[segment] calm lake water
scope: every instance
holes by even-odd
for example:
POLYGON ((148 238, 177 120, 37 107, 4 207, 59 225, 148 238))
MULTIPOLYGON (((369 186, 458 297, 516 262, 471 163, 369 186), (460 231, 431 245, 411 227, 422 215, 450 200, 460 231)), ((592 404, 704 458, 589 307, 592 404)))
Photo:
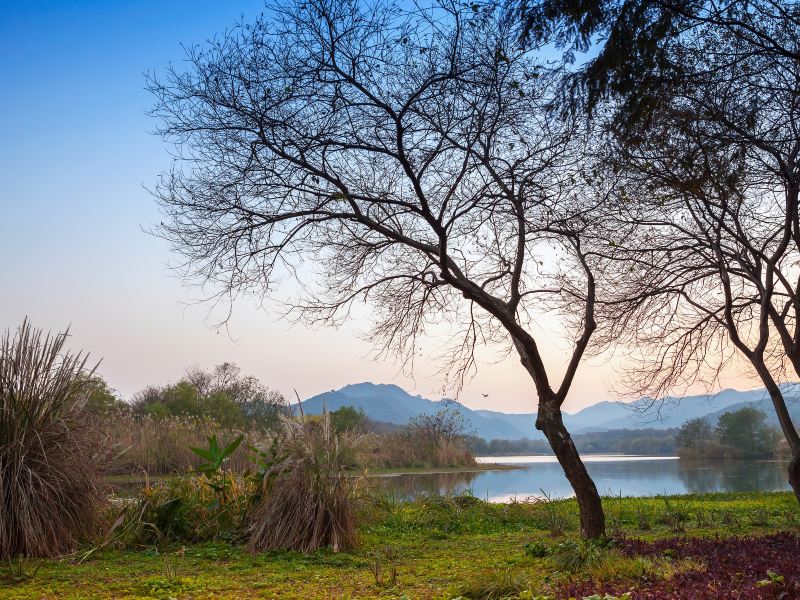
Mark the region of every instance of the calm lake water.
MULTIPOLYGON (((679 460, 675 457, 620 456, 615 455, 588 455, 583 457, 600 493, 604 495, 645 496, 668 494, 750 491, 770 491, 790 489, 786 480, 786 463, 775 461, 759 461, 737 460, 725 461, 679 460)), ((399 498, 410 498, 433 494, 450 494, 471 491, 476 497, 496 502, 538 497, 564 498, 572 495, 572 490, 554 456, 514 456, 510 457, 479 457, 478 462, 520 466, 516 469, 467 473, 440 473, 393 475, 376 478, 376 482, 399 498)))

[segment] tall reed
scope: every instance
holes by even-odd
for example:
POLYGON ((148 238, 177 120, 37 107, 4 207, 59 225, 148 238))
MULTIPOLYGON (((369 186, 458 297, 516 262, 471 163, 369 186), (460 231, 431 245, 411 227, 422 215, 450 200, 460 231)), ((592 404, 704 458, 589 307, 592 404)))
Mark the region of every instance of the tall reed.
POLYGON ((203 461, 190 447, 204 446, 208 438, 214 435, 224 439, 232 439, 241 434, 245 439, 226 465, 230 470, 241 473, 252 466, 248 459, 248 447, 267 445, 267 434, 256 430, 248 431, 222 426, 210 418, 187 416, 156 417, 125 412, 118 412, 103 416, 100 425, 105 437, 113 445, 114 459, 108 470, 113 474, 136 474, 144 471, 151 475, 188 472, 197 468, 203 461))
POLYGON ((16 332, 6 331, 0 342, 0 558, 5 559, 20 555, 44 557, 60 555, 73 549, 80 539, 93 531, 98 521, 98 506, 102 499, 100 484, 101 444, 83 410, 92 370, 87 368, 87 356, 81 353, 73 354, 64 349, 68 333, 46 334, 32 327, 27 318, 16 332))
POLYGON ((412 431, 405 430, 384 434, 367 434, 359 445, 360 466, 367 468, 452 467, 471 466, 475 465, 475 459, 463 439, 428 441, 419 439, 412 431))
POLYGON ((355 449, 356 439, 349 434, 336 434, 332 429, 329 416, 326 412, 321 420, 314 422, 282 417, 283 442, 280 447, 281 455, 264 470, 261 500, 250 514, 249 549, 254 552, 282 549, 310 552, 328 545, 335 550, 354 548, 358 542, 354 503, 355 478, 350 475, 356 463, 355 449))

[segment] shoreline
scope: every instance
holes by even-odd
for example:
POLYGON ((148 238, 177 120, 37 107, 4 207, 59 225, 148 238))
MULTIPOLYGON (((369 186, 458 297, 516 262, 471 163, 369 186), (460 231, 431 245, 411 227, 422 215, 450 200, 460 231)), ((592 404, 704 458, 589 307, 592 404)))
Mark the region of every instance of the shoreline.
POLYGON ((445 473, 466 473, 490 471, 503 471, 524 469, 525 467, 520 465, 493 463, 484 463, 480 464, 454 467, 429 467, 385 468, 370 469, 364 470, 368 477, 387 477, 405 475, 444 474, 445 473))
MULTIPOLYGON (((351 476, 359 476, 366 473, 367 477, 388 477, 404 475, 414 475, 481 472, 488 471, 503 471, 524 469, 522 465, 490 463, 452 467, 400 467, 367 469, 360 471, 351 472, 351 476)), ((192 472, 182 473, 172 472, 174 473, 149 474, 146 478, 138 474, 116 474, 104 476, 105 481, 112 484, 138 483, 162 481, 173 477, 192 474, 192 472)))

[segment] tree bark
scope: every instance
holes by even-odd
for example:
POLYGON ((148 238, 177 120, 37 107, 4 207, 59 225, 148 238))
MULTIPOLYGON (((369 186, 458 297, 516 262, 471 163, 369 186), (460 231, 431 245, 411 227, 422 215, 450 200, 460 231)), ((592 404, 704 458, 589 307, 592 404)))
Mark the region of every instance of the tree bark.
POLYGON ((597 489, 586 468, 568 431, 563 423, 560 407, 554 402, 540 402, 536 423, 537 429, 541 430, 547 438, 563 470, 575 493, 579 508, 581 533, 583 537, 592 539, 605 536, 605 517, 601 501, 597 489))
POLYGON ((777 415, 781 429, 788 444, 792 455, 788 469, 788 481, 793 490, 797 500, 800 504, 800 435, 795 427, 787 408, 784 396, 780 388, 774 380, 765 365, 762 361, 760 364, 753 363, 766 386, 777 415))
POLYGON ((792 456, 788 468, 788 481, 799 504, 800 502, 800 436, 789 413, 782 391, 774 379, 763 361, 756 361, 751 358, 751 362, 756 369, 769 394, 785 439, 788 444, 792 456))
POLYGON ((788 479, 799 504, 800 502, 800 451, 794 450, 788 468, 788 479))

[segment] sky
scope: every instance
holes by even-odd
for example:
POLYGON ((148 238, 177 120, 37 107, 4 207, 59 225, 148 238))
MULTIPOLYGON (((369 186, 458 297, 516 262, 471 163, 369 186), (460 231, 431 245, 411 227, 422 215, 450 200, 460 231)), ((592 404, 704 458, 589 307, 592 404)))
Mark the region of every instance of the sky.
MULTIPOLYGON (((422 361, 410 375, 394 361, 374 361, 372 347, 362 339, 370 322, 360 317, 339 330, 311 329, 281 321, 273 307, 261 305, 256 297, 237 300, 227 331, 218 330, 208 305, 196 302, 204 295, 182 283, 169 267, 171 255, 163 242, 145 231, 161 218, 148 189, 170 162, 169 147, 151 132, 157 124, 146 114, 153 101, 144 87, 144 72, 158 72, 183 58, 182 44, 199 43, 243 19, 250 20, 262 11, 263 2, 206 0, 134 1, 37 1, 4 3, 0 12, 0 73, 0 245, 0 329, 16 327, 27 315, 36 327, 55 330, 71 327, 70 347, 88 351, 100 364, 98 371, 126 399, 146 385, 176 381, 190 366, 208 367, 230 360, 271 387, 302 398, 360 381, 391 383, 433 399, 451 395, 433 362, 422 361)), ((536 403, 533 385, 517 359, 483 351, 478 371, 457 398, 469 407, 532 413, 536 403)), ((610 391, 614 379, 613 362, 594 360, 582 365, 565 409, 572 412, 599 401, 617 398, 610 391)), ((570 342, 550 332, 543 332, 546 360, 556 372, 567 360, 570 342)))

